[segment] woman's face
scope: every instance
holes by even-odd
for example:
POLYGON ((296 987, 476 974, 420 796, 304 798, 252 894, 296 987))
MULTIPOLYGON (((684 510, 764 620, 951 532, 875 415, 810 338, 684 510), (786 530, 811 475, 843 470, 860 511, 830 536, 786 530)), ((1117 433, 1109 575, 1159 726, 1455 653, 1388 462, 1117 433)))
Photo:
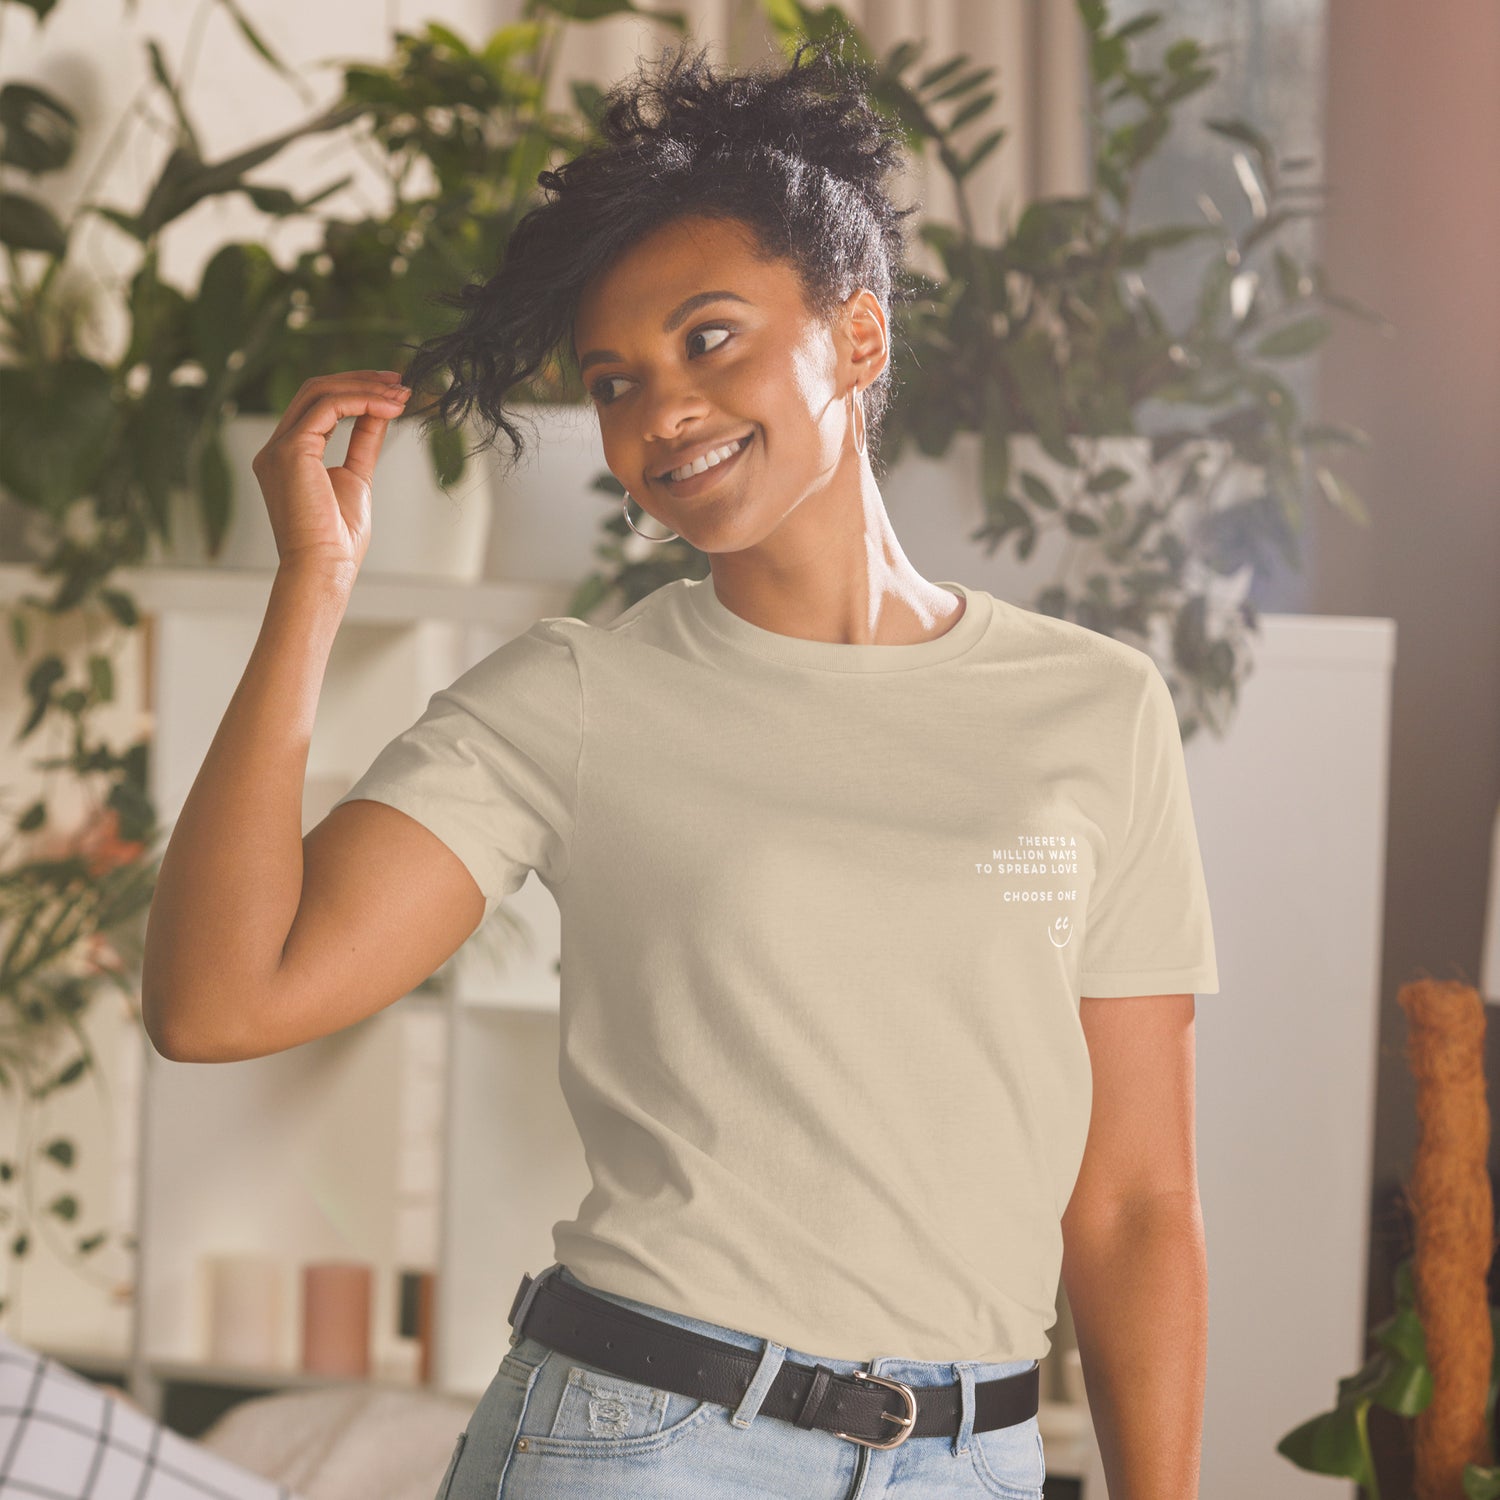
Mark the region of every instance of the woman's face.
POLYGON ((877 297, 861 288, 846 302, 843 322, 830 330, 805 305, 798 276, 789 262, 757 259, 749 229, 740 222, 693 217, 674 220, 636 244, 586 288, 576 311, 573 334, 582 380, 596 406, 607 465, 642 510, 704 552, 734 552, 763 541, 800 509, 794 528, 810 543, 836 506, 859 502, 861 459, 854 451, 846 393, 876 377, 885 361, 885 327, 877 297), (665 477, 666 472, 743 438, 747 443, 733 458, 683 482, 665 477))

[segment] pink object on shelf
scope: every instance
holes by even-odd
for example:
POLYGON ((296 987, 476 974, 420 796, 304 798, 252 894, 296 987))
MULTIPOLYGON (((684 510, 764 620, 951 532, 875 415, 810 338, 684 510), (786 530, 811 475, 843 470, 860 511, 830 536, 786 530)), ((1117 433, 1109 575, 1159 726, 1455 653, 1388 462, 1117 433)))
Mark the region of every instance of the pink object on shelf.
POLYGON ((373 1270, 369 1264, 356 1262, 322 1262, 306 1264, 303 1269, 302 1327, 302 1369, 314 1373, 366 1379, 370 1374, 373 1270))

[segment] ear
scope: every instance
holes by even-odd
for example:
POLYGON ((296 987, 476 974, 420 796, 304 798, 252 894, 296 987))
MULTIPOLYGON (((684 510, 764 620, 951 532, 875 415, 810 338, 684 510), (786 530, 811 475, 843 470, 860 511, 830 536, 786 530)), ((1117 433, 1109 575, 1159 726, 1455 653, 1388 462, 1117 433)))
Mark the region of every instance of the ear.
POLYGON ((889 357, 889 350, 886 317, 875 294, 867 288, 857 287, 843 303, 842 349, 841 354, 849 367, 842 373, 861 390, 875 380, 885 368, 889 357))

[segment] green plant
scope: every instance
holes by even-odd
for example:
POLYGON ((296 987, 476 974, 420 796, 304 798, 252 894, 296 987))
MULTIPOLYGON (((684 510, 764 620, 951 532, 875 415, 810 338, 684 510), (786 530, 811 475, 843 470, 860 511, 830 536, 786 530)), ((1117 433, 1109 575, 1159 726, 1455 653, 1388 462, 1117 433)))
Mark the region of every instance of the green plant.
MULTIPOLYGON (((881 466, 896 460, 909 443, 931 458, 944 455, 960 432, 977 435, 984 522, 971 536, 991 554, 1007 539, 1027 559, 1045 528, 1061 528, 1069 541, 1060 575, 1039 588, 1035 608, 1147 644, 1187 703, 1180 722, 1185 739, 1203 722, 1221 731, 1246 666, 1243 632, 1256 624, 1253 606, 1237 599, 1274 550, 1296 565, 1304 495, 1310 485, 1356 520, 1368 520, 1356 494, 1318 457, 1325 449, 1369 442, 1354 426, 1304 420, 1278 367, 1317 348, 1330 332, 1329 310, 1385 321, 1329 286, 1321 267, 1301 265, 1276 239, 1287 224, 1311 213, 1291 179, 1306 163, 1280 161, 1269 139, 1243 120, 1214 120, 1210 127, 1230 144, 1252 216, 1239 232, 1204 198, 1209 223, 1131 227, 1138 177, 1167 135, 1178 107, 1217 76, 1204 47, 1188 37, 1174 42, 1157 70, 1134 60, 1134 40, 1162 21, 1154 11, 1111 28, 1103 0, 1080 0, 1091 69, 1093 187, 1083 196, 1037 199, 998 244, 985 243, 970 206, 966 179, 1006 136, 983 119, 996 99, 993 67, 977 66, 966 52, 923 67, 924 42, 902 41, 881 60, 839 6, 763 0, 764 11, 788 52, 803 34, 839 47, 864 76, 872 102, 902 128, 912 154, 932 153, 953 184, 959 223, 922 222, 918 235, 943 265, 937 277, 907 266, 892 319, 898 378, 882 439, 881 466), (1203 237, 1217 242, 1189 319, 1175 328, 1147 294, 1138 272, 1155 256, 1203 237), (1028 436, 1068 479, 1064 490, 1035 469, 1013 472, 1014 437, 1028 436), (1148 484, 1132 485, 1117 440, 1149 441, 1148 484), (1253 478, 1249 496, 1227 497, 1226 479, 1253 478), (1270 256, 1269 274, 1251 263, 1270 256)), ((602 568, 581 584, 574 605, 589 608, 615 590, 632 603, 671 570, 702 577, 707 561, 686 543, 668 542, 637 558, 622 518, 609 518, 602 568)))
MULTIPOLYGON (((1395 1274, 1396 1312, 1372 1331, 1377 1348, 1357 1373, 1339 1380, 1336 1407, 1299 1425, 1279 1440, 1276 1451, 1306 1471, 1352 1479, 1375 1500, 1381 1500, 1368 1429, 1370 1407, 1379 1406, 1402 1418, 1415 1418, 1433 1399, 1433 1382, 1426 1356, 1425 1336, 1416 1305, 1411 1256, 1399 1263, 1395 1274)), ((1466 1500, 1500 1500, 1500 1468, 1467 1464, 1462 1478, 1466 1500)), ((1485 1411, 1486 1426, 1493 1431, 1496 1401, 1500 1388, 1500 1309, 1490 1308, 1495 1350, 1485 1411)))
MULTIPOLYGON (((39 646, 23 677, 27 709, 12 744, 51 730, 63 752, 33 762, 43 772, 61 771, 86 804, 81 821, 60 823, 44 795, 15 810, 0 877, 0 1089, 17 1105, 15 1151, 0 1159, 0 1175, 11 1201, 0 1206, 15 1278, 34 1240, 74 1227, 73 1244, 58 1253, 84 1275, 108 1233, 81 1233, 79 1196, 63 1189, 42 1204, 43 1171, 72 1171, 80 1154, 73 1139, 48 1133, 44 1115, 56 1095, 84 1079, 104 1087, 82 1020, 97 993, 113 987, 133 1009, 144 918, 155 885, 161 829, 147 791, 147 741, 116 748, 97 734, 97 711, 114 700, 114 662, 125 636, 140 623, 135 601, 109 579, 115 567, 140 560, 149 530, 165 535, 169 495, 185 485, 215 497, 221 456, 207 439, 220 388, 204 376, 196 350, 214 337, 202 307, 158 277, 162 231, 203 199, 239 190, 270 215, 306 211, 309 201, 243 179, 297 137, 334 128, 353 116, 337 109, 222 161, 208 162, 157 46, 148 42, 153 82, 170 97, 177 125, 175 145, 143 203, 132 213, 90 199, 89 192, 123 145, 119 131, 67 219, 13 182, 17 174, 33 182, 68 166, 78 146, 79 120, 69 105, 44 89, 13 79, 0 86, 0 240, 7 274, 0 289, 0 406, 4 413, 0 482, 11 503, 32 514, 45 541, 36 572, 57 581, 50 598, 26 592, 9 607, 9 636, 18 658, 39 646), (112 290, 75 272, 82 227, 101 218, 139 242, 142 261, 119 293, 129 318, 125 347, 113 357, 97 348, 96 312, 112 290), (75 624, 83 630, 85 674, 75 682, 54 634, 75 624)), ((221 0, 262 53, 267 51, 231 0, 221 0)), ((36 0, 29 7, 43 20, 52 4, 36 0)))
MULTIPOLYGON (((145 740, 118 752, 91 734, 91 717, 114 697, 113 654, 141 617, 133 599, 110 578, 118 567, 140 562, 151 534, 170 544, 171 498, 187 490, 201 510, 211 553, 217 553, 235 501, 222 427, 237 411, 281 411, 310 372, 338 367, 387 367, 400 336, 431 332, 428 292, 476 270, 487 272, 549 153, 577 138, 573 121, 542 108, 563 22, 628 12, 631 0, 599 0, 583 12, 568 0, 529 0, 523 22, 500 29, 478 53, 441 26, 399 39, 391 68, 348 67, 343 97, 296 128, 216 162, 206 161, 183 91, 150 41, 151 91, 165 93, 175 125, 173 150, 135 212, 93 201, 89 192, 122 148, 123 121, 72 212, 63 220, 39 197, 0 182, 0 238, 7 275, 0 289, 0 403, 5 415, 0 490, 35 520, 36 573, 57 581, 50 597, 25 592, 9 610, 9 636, 20 657, 32 646, 34 624, 82 622, 88 633, 87 680, 73 684, 63 654, 45 645, 25 676, 29 709, 17 742, 46 727, 66 731, 70 752, 37 765, 67 771, 86 791, 91 808, 81 829, 59 834, 45 797, 18 812, 0 881, 0 1086, 21 1104, 20 1153, 0 1160, 0 1180, 20 1194, 15 1209, 0 1207, 15 1262, 29 1251, 33 1227, 78 1220, 77 1195, 62 1193, 38 1209, 35 1165, 71 1169, 78 1150, 67 1138, 36 1143, 38 1112, 57 1091, 99 1073, 80 1021, 98 989, 113 984, 134 1008, 140 947, 164 834, 147 793, 145 740), (389 213, 356 222, 326 221, 323 245, 284 268, 257 242, 223 245, 189 291, 159 276, 160 239, 177 219, 206 198, 240 191, 273 220, 308 214, 351 179, 344 176, 306 197, 245 178, 297 139, 365 121, 396 199, 389 213), (80 230, 101 218, 139 242, 140 265, 117 287, 74 272, 80 230), (96 348, 96 312, 113 297, 126 313, 126 346, 114 357, 96 348), (422 158, 435 168, 437 190, 414 200, 402 191, 407 172, 422 158)), ((15 79, 0 87, 0 171, 34 180, 66 168, 78 148, 78 118, 64 100, 15 79)), ((199 15, 221 3, 255 53, 285 76, 292 76, 233 0, 207 0, 199 15)), ((462 474, 460 434, 434 434, 434 464, 445 483, 462 474)), ((76 1238, 76 1266, 106 1242, 101 1232, 76 1238)), ((574 100, 586 115, 600 90, 574 83, 574 100)), ((23 0, 44 21, 54 0, 23 0)))
POLYGON ((1234 574, 1245 587, 1274 549, 1295 566, 1309 482, 1351 518, 1369 520, 1355 493, 1316 456, 1326 447, 1369 442, 1356 427, 1304 421, 1278 366, 1315 350, 1331 332, 1330 309, 1385 321, 1329 286, 1321 267, 1300 265, 1276 240, 1287 224, 1316 212, 1289 180, 1306 162, 1280 162, 1271 141, 1244 120, 1214 119, 1207 125, 1230 144, 1251 217, 1240 231, 1202 194, 1206 223, 1132 226, 1139 177, 1170 132, 1178 108, 1217 77, 1207 49, 1190 37, 1174 40, 1157 69, 1136 62, 1136 39, 1162 22, 1161 12, 1143 13, 1112 29, 1104 0, 1079 0, 1089 55, 1092 183, 1087 194, 1032 202, 1000 245, 984 245, 977 236, 964 182, 997 135, 962 149, 954 132, 977 124, 993 99, 976 73, 955 76, 954 59, 903 83, 921 48, 899 47, 882 69, 882 86, 919 139, 932 141, 959 203, 960 225, 923 224, 920 234, 943 262, 944 278, 916 277, 920 295, 901 309, 913 374, 891 414, 889 452, 894 459, 909 438, 927 455, 943 453, 957 431, 978 433, 984 522, 973 535, 990 552, 1012 538, 1018 559, 1030 556, 1043 529, 1060 526, 1070 541, 1059 573, 1033 599, 1036 609, 1150 645, 1186 700, 1184 738, 1204 722, 1221 733, 1247 665, 1243 631, 1256 625, 1254 607, 1214 608, 1234 574), (1189 316, 1174 327, 1148 294, 1138 272, 1155 257, 1201 238, 1215 242, 1189 316), (1064 475, 1064 488, 1033 469, 1012 473, 1015 434, 1029 434, 1064 475), (1149 438, 1149 484, 1132 487, 1115 438, 1149 438), (1247 496, 1219 494, 1228 479, 1249 474, 1256 480, 1247 496), (937 124, 930 106, 940 99, 955 107, 947 124, 937 124))
MULTIPOLYGON (((194 299, 161 279, 158 272, 161 234, 206 198, 240 191, 273 218, 303 213, 347 178, 301 200, 284 191, 244 179, 298 138, 339 128, 358 116, 347 104, 220 161, 207 161, 181 95, 155 42, 147 41, 153 84, 168 94, 177 128, 176 143, 141 206, 133 214, 89 199, 86 194, 123 146, 103 156, 80 203, 64 223, 42 200, 10 190, 0 198, 0 236, 8 272, 0 297, 0 395, 11 439, 0 446, 0 488, 50 523, 56 545, 38 568, 63 580, 53 601, 59 610, 74 606, 117 564, 140 560, 151 531, 168 539, 171 493, 185 487, 200 494, 215 537, 222 533, 221 502, 228 484, 224 454, 215 437, 222 406, 235 387, 235 371, 286 312, 254 297, 258 326, 235 325, 230 343, 217 320, 227 307, 222 287, 230 257, 222 252, 205 278, 205 293, 194 299), (121 288, 76 280, 70 258, 84 226, 99 217, 139 242, 141 262, 121 288), (96 351, 95 312, 110 295, 120 298, 128 315, 128 339, 115 358, 96 351)), ((0 166, 35 179, 68 166, 77 147, 77 117, 62 100, 30 84, 10 80, 0 91, 0 166)), ((270 53, 231 0, 209 0, 227 7, 263 52, 270 53)))
MULTIPOLYGON (((394 349, 444 331, 453 315, 434 301, 438 293, 492 273, 517 222, 538 200, 536 176, 558 152, 572 153, 587 140, 602 92, 590 82, 570 82, 573 112, 547 106, 562 33, 570 20, 591 21, 638 11, 631 0, 601 0, 582 11, 567 0, 527 0, 521 19, 498 28, 477 48, 446 26, 429 21, 421 32, 396 32, 391 62, 347 64, 336 109, 358 119, 359 139, 385 172, 392 205, 360 220, 326 220, 321 242, 281 273, 260 246, 227 245, 206 270, 201 298, 218 334, 211 354, 218 369, 237 351, 244 356, 229 387, 235 412, 273 413, 284 409, 310 370, 388 367, 394 349), (242 335, 269 306, 275 337, 251 349, 242 335), (424 190, 413 192, 412 179, 428 177, 424 190)), ((435 476, 446 486, 461 480, 466 466, 465 433, 438 426, 428 438, 435 476)), ((554 370, 537 380, 536 399, 555 396, 561 376, 554 370)), ((681 28, 687 23, 678 13, 653 13, 654 19, 681 28)), ((417 392, 412 411, 422 410, 424 392, 417 392)))

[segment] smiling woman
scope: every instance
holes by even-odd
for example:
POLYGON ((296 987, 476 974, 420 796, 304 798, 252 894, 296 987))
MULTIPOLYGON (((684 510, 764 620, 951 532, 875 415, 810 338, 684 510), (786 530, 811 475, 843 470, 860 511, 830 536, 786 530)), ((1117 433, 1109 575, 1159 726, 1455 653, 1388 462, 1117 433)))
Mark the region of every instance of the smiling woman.
MULTIPOLYGON (((734 318, 768 308, 720 262, 709 259, 698 283, 672 296, 652 276, 652 235, 688 219, 713 220, 738 239, 739 254, 773 274, 759 288, 793 300, 786 312, 832 324, 853 292, 865 287, 883 315, 888 312, 905 251, 903 222, 918 209, 894 204, 885 184, 905 163, 899 132, 870 107, 833 45, 800 47, 790 66, 717 74, 703 50, 686 42, 611 91, 599 120, 600 145, 537 177, 548 198, 519 221, 495 275, 443 299, 464 312, 458 328, 421 346, 407 369, 407 383, 420 386, 445 370, 453 376, 424 420, 453 426, 472 412, 482 419, 490 443, 503 436, 514 464, 525 444, 505 396, 558 355, 571 362, 601 410, 626 386, 602 369, 641 356, 640 332, 689 343, 700 356, 732 343, 734 318), (622 299, 627 288, 618 282, 599 306, 605 276, 627 252, 642 268, 653 295, 649 309, 622 299), (685 326, 712 303, 727 320, 716 343, 705 325, 685 326)), ((873 461, 890 385, 884 361, 869 371, 863 395, 873 461)))
POLYGON ((584 286, 573 331, 597 409, 607 461, 643 509, 711 556, 722 594, 748 596, 756 592, 744 554, 758 546, 757 573, 769 556, 805 553, 810 540, 865 530, 865 466, 840 460, 850 440, 850 405, 868 400, 861 388, 888 365, 884 308, 870 290, 857 287, 827 326, 804 299, 800 275, 789 261, 766 258, 750 228, 736 220, 688 214, 648 233, 584 286))
POLYGON ((626 519, 633 503, 669 529, 654 542, 680 536, 711 557, 717 595, 736 613, 782 634, 857 644, 913 644, 942 635, 963 615, 964 600, 916 573, 891 527, 876 483, 880 430, 891 383, 888 319, 905 250, 903 223, 917 209, 893 202, 887 180, 905 164, 900 131, 869 105, 859 71, 840 62, 837 39, 817 47, 804 42, 789 65, 720 75, 690 41, 610 92, 600 116, 601 144, 537 177, 549 197, 519 221, 495 276, 442 299, 464 311, 456 329, 419 347, 405 375, 419 389, 442 371, 452 376, 422 420, 454 426, 476 412, 490 442, 510 445, 501 471, 518 461, 525 444, 508 395, 555 359, 571 364, 596 407, 607 465, 624 487, 626 519))
MULTIPOLYGON (((521 452, 509 392, 554 356, 575 363, 625 498, 710 556, 711 578, 672 580, 603 625, 561 615, 539 621, 443 689, 336 805, 387 803, 414 826, 384 824, 393 852, 421 826, 458 857, 487 915, 535 869, 559 903, 563 936, 559 1078, 593 1177, 575 1216, 553 1225, 554 1265, 521 1283, 511 1309, 512 1347, 454 1449, 443 1497, 698 1494, 840 1500, 859 1493, 1041 1500, 1045 1460, 1036 1416, 1071 1199, 1079 1300, 1114 1322, 1118 1197, 1183 1185, 1183 1111, 1163 1112, 1167 1088, 1120 1087, 1122 1058, 1146 1077, 1181 1080, 1120 1040, 1123 1021, 1150 1004, 1154 1058, 1184 1055, 1181 999, 1217 986, 1213 940, 1170 691, 1150 657, 1122 642, 915 571, 889 525, 873 465, 890 378, 888 321, 904 216, 884 184, 901 162, 899 138, 829 51, 807 46, 785 68, 722 76, 689 46, 607 97, 599 146, 539 178, 551 197, 520 221, 495 276, 458 294, 460 326, 419 351, 406 381, 453 377, 427 420, 460 424, 474 407, 521 452), (1084 1171, 1094 1057, 1108 1134, 1084 1171)), ((1091 1342, 1090 1390, 1129 1386, 1110 1366, 1119 1339, 1091 1342)))

